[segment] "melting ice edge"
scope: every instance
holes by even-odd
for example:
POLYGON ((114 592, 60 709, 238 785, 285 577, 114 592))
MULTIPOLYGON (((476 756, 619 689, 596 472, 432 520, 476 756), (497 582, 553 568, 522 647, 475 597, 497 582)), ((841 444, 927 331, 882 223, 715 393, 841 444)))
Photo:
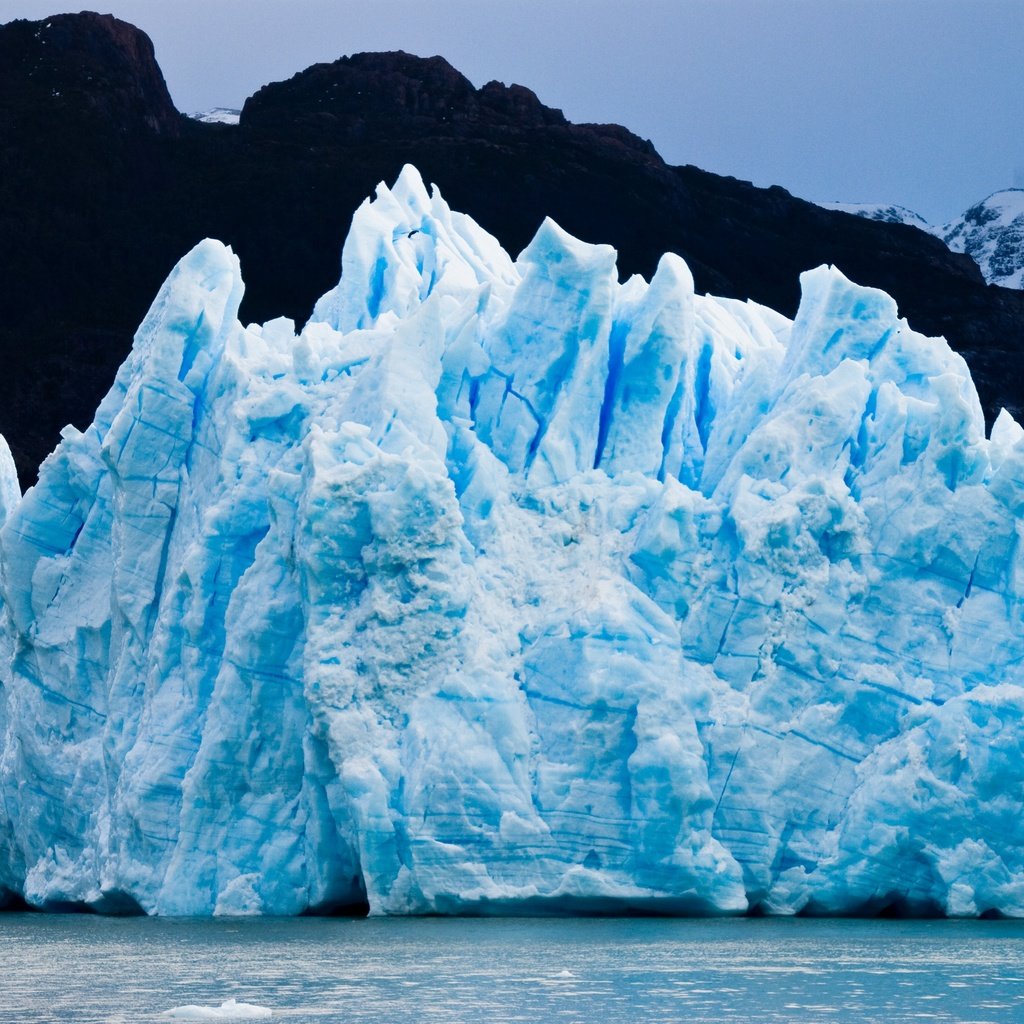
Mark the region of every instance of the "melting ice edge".
POLYGON ((84 434, 70 428, 23 499, 2 440, 0 444, 0 899, 166 914, 299 913, 368 903, 371 913, 651 910, 678 913, 838 913, 901 908, 1024 915, 1024 548, 1024 430, 1003 412, 989 437, 965 361, 899 320, 894 300, 824 267, 805 273, 795 322, 757 304, 696 295, 684 261, 667 254, 651 281, 618 282, 614 249, 577 242, 548 220, 515 263, 473 220, 454 212, 409 169, 358 211, 344 248, 342 277, 298 337, 290 320, 243 327, 236 319, 243 283, 232 251, 208 239, 183 258, 160 292, 111 391, 84 434))

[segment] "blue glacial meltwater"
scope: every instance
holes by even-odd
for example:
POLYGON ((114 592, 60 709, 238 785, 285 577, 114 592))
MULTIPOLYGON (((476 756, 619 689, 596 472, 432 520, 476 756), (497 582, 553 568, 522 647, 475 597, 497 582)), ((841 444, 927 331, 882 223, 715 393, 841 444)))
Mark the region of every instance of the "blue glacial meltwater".
POLYGON ((299 1022, 491 1024, 515 1023, 650 1024, 673 1022, 843 1024, 930 1022, 1015 1024, 1024 1018, 1024 923, 1007 921, 929 921, 774 919, 314 919, 164 919, 0 915, 0 961, 3 965, 0 1021, 22 1024, 120 1024, 167 1021, 166 1010, 190 1004, 217 1008, 231 999, 270 1010, 273 1020, 299 1022))

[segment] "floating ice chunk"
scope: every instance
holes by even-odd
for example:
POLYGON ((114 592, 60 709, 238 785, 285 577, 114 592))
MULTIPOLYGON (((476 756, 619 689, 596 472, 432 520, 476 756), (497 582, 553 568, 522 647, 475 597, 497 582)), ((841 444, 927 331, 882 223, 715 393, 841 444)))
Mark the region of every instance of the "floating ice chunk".
POLYGON ((238 1002, 233 998, 229 998, 218 1007, 210 1007, 191 1004, 173 1008, 162 1013, 161 1017, 178 1020, 235 1020, 266 1019, 272 1017, 272 1011, 268 1008, 253 1004, 238 1002))

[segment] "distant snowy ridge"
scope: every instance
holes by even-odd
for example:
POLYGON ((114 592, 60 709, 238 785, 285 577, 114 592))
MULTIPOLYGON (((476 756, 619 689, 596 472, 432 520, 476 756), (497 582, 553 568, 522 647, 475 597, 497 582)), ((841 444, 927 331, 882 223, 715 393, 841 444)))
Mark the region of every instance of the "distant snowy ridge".
POLYGON ((548 220, 516 261, 408 169, 357 211, 344 250, 342 277, 298 337, 290 320, 241 326, 239 261, 220 242, 203 241, 173 271, 138 332, 134 349, 86 432, 70 429, 23 500, 1 457, 0 599, 0 889, 39 906, 176 914, 289 914, 367 904, 373 913, 623 910, 723 913, 905 909, 1024 915, 1024 546, 1024 430, 1004 413, 988 438, 965 361, 900 320, 893 300, 824 266, 807 273, 795 322, 755 304, 696 295, 684 261, 666 254, 652 280, 619 282, 612 248, 579 242, 548 220))
POLYGON ((899 223, 908 224, 934 234, 936 230, 917 213, 905 207, 894 204, 884 204, 866 203, 858 204, 836 203, 819 203, 823 208, 836 211, 850 213, 867 219, 889 223, 899 223))
POLYGON ((1009 288, 1024 289, 1024 189, 1009 189, 995 193, 966 211, 961 217, 941 226, 930 225, 916 213, 898 205, 821 203, 824 208, 848 213, 874 220, 912 225, 940 238, 955 252, 965 253, 975 260, 987 282, 1009 288))
POLYGON ((195 112, 189 115, 191 119, 206 123, 213 123, 235 125, 239 123, 241 111, 239 109, 219 107, 215 107, 208 110, 199 112, 195 112))

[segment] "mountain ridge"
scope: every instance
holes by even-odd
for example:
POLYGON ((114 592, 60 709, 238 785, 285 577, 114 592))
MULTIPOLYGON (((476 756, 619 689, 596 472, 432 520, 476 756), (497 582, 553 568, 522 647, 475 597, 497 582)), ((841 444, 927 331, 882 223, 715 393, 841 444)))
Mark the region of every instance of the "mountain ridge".
POLYGON ((947 338, 972 364, 989 422, 1001 407, 1024 410, 1024 297, 1007 290, 986 288, 974 263, 910 227, 864 223, 822 210, 777 187, 765 189, 689 166, 671 167, 645 142, 621 126, 573 125, 524 87, 488 84, 477 90, 443 58, 367 54, 317 66, 261 89, 245 103, 238 127, 197 123, 167 106, 161 74, 145 34, 105 15, 67 15, 0 26, 0 47, 51 48, 38 67, 23 60, 2 64, 5 88, 0 105, 0 280, 0 353, 7 367, 9 399, 0 412, 0 432, 8 437, 23 483, 29 483, 67 421, 84 428, 127 351, 152 295, 178 258, 204 236, 222 238, 240 254, 249 284, 241 315, 255 321, 283 313, 303 321, 337 274, 337 242, 362 198, 410 161, 515 254, 549 214, 577 237, 614 244, 622 273, 652 275, 662 252, 677 251, 692 269, 699 291, 757 301, 793 315, 800 271, 833 262, 853 279, 892 293, 916 329, 947 338), (112 45, 118 52, 103 58, 108 73, 97 77, 94 62, 112 45), (54 90, 84 99, 54 106, 54 90), (307 101, 318 94, 326 104, 317 110, 307 101), (341 95, 327 104, 323 90, 341 95))

